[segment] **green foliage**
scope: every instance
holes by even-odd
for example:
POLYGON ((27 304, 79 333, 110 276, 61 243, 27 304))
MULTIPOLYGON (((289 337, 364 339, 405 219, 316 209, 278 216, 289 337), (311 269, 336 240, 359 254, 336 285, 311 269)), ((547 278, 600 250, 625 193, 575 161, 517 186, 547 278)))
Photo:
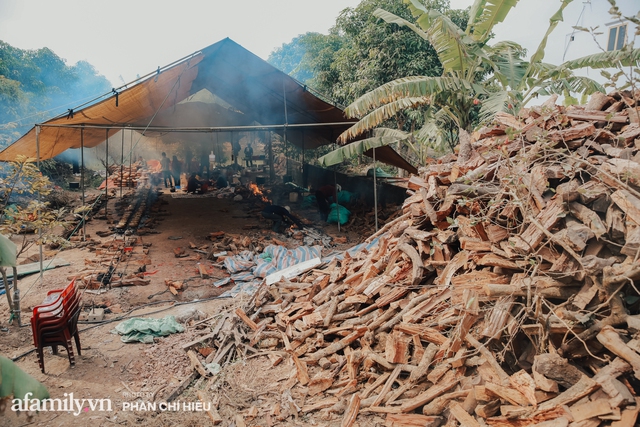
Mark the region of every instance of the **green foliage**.
POLYGON ((87 100, 107 92, 111 86, 106 78, 98 74, 94 67, 85 61, 80 61, 72 66, 68 66, 65 61, 48 48, 25 50, 13 47, 7 43, 0 41, 0 148, 8 145, 31 128, 37 122, 41 122, 53 116, 63 113, 87 100))
POLYGON ((414 133, 419 144, 426 144, 440 150, 445 146, 457 144, 457 128, 471 132, 478 121, 489 120, 498 112, 505 111, 515 114, 536 95, 564 94, 569 102, 576 102, 575 94, 587 95, 604 88, 589 78, 574 76, 568 66, 555 66, 542 63, 548 36, 562 19, 562 11, 573 0, 563 0, 559 9, 551 18, 549 27, 531 61, 524 60, 525 50, 513 41, 503 41, 490 45, 493 27, 507 18, 508 13, 516 4, 518 0, 476 0, 470 11, 466 28, 458 25, 445 14, 416 0, 404 0, 413 16, 412 21, 386 10, 378 9, 373 14, 390 24, 408 28, 433 46, 443 68, 441 76, 414 76, 399 78, 378 87, 360 97, 346 108, 347 116, 360 118, 359 122, 341 135, 340 140, 346 142, 361 135, 408 110, 415 110, 422 106, 426 109, 424 126, 414 133))
MULTIPOLYGON (((295 77, 340 105, 346 105, 368 92, 390 81, 409 76, 425 76, 436 77, 442 74, 443 68, 436 51, 429 41, 412 31, 395 26, 381 24, 374 12, 382 8, 404 19, 411 19, 411 11, 397 0, 364 0, 355 8, 348 8, 342 11, 328 35, 309 33, 298 37, 271 54, 269 62, 295 77)), ((387 112, 378 123, 389 128, 395 128, 409 133, 422 127, 428 112, 421 104, 421 100, 404 100, 386 107, 387 112)), ((461 28, 465 28, 468 17, 467 11, 450 9, 448 0, 428 0, 426 4, 448 18, 450 22, 461 28)), ((417 152, 408 140, 402 140, 397 147, 406 158, 417 152)))
POLYGON ((33 159, 20 155, 15 162, 11 162, 4 167, 5 176, 0 179, 0 201, 2 208, 0 219, 0 233, 10 235, 23 235, 22 243, 18 251, 18 256, 35 243, 47 244, 52 243, 60 244, 64 242, 63 238, 53 232, 57 227, 65 225, 64 217, 67 213, 65 209, 50 209, 47 202, 42 202, 38 196, 45 197, 51 193, 52 186, 48 178, 40 173, 33 159), (28 234, 36 232, 40 235, 36 238, 28 238, 28 234), (8 206, 9 201, 20 199, 18 203, 8 206))

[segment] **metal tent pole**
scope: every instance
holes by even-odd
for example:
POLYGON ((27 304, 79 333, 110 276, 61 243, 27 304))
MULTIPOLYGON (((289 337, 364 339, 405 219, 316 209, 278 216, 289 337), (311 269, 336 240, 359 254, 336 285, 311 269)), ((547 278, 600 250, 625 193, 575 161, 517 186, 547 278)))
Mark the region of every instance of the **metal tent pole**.
POLYGON ((302 186, 306 188, 305 172, 305 133, 303 128, 302 133, 302 159, 301 166, 302 182, 302 186))
POLYGON ((108 180, 109 172, 108 168, 109 158, 109 129, 106 129, 106 138, 105 143, 106 141, 105 174, 105 216, 108 221, 108 180))
POLYGON ((272 132, 268 130, 268 147, 269 175, 269 179, 272 184, 275 180, 275 177, 274 162, 272 146, 272 132))
POLYGON ((86 241, 86 210, 84 210, 85 206, 85 174, 84 151, 84 128, 81 128, 81 180, 82 202, 83 210, 82 223, 83 231, 82 242, 86 241))
POLYGON ((376 233, 378 230, 378 212, 377 191, 377 173, 376 150, 374 146, 373 150, 374 172, 373 177, 374 175, 374 201, 375 205, 374 209, 375 215, 375 227, 376 233))
MULTIPOLYGON (((42 227, 39 227, 39 259, 40 277, 41 285, 43 282, 43 255, 42 232, 42 227)), ((37 162, 37 166, 40 171, 40 126, 36 126, 36 140, 37 162)), ((14 276, 14 290, 17 286, 17 276, 14 276)), ((41 205, 41 193, 39 190, 38 195, 38 201, 41 205)), ((37 215, 40 220, 40 208, 39 206, 37 215)), ((5 281, 6 288, 6 292, 9 293, 8 285, 5 281)))
MULTIPOLYGON (((18 324, 20 327, 24 326, 21 321, 20 293, 18 286, 18 279, 17 266, 12 266, 13 278, 14 293, 13 302, 13 310, 14 318, 17 318, 18 324)), ((8 287, 8 283, 5 281, 6 292, 8 293, 9 291, 8 287)))
POLYGON ((286 166, 287 175, 290 176, 290 171, 289 164, 287 134, 288 119, 287 102, 285 86, 285 81, 283 77, 282 83, 283 89, 284 111, 284 116, 285 120, 283 133, 285 146, 284 148, 285 152, 286 166))
POLYGON ((129 177, 127 180, 127 184, 128 188, 129 186, 133 187, 132 176, 131 178, 132 163, 133 151, 132 153, 133 147, 133 130, 130 130, 130 142, 129 163, 129 177))
POLYGON ((335 167, 334 168, 334 184, 336 200, 333 202, 336 204, 337 220, 338 228, 338 232, 340 232, 341 231, 340 214, 339 206, 337 198, 337 173, 335 167))
POLYGON ((122 198, 122 188, 123 188, 122 184, 122 180, 124 172, 123 168, 124 166, 124 141, 125 137, 124 135, 125 131, 124 126, 121 131, 122 136, 121 141, 121 165, 120 182, 121 180, 120 187, 120 198, 122 198))

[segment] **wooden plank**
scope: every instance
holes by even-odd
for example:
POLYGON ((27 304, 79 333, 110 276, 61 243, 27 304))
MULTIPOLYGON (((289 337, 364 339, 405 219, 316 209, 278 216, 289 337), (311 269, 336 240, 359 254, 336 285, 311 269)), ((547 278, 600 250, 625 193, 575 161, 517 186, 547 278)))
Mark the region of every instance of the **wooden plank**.
POLYGON ((279 281, 283 279, 289 279, 300 275, 316 267, 323 263, 319 257, 310 260, 304 261, 271 274, 265 278, 266 285, 270 285, 279 281))
POLYGON ((165 399, 166 402, 171 402, 176 398, 199 376, 198 372, 194 370, 175 387, 168 395, 165 399))
POLYGON ((188 350, 187 354, 189 358, 193 369, 194 369, 203 377, 207 377, 208 373, 202 364, 193 350, 188 350))
POLYGON ((396 366, 393 371, 389 376, 384 386, 371 405, 373 407, 377 406, 382 403, 387 394, 391 389, 394 383, 398 377, 401 371, 401 366, 396 366))
POLYGON ((201 344, 206 341, 214 338, 218 334, 214 333, 210 333, 195 339, 182 345, 182 348, 185 352, 200 344, 201 344))
POLYGON ((257 324, 249 318, 242 308, 238 308, 235 310, 235 314, 248 326, 254 331, 257 331, 259 328, 257 324))
POLYGON ((198 399, 204 404, 207 403, 211 403, 211 408, 205 411, 207 415, 211 421, 214 425, 220 424, 223 420, 222 418, 213 404, 210 399, 207 398, 204 391, 201 390, 197 392, 198 399))

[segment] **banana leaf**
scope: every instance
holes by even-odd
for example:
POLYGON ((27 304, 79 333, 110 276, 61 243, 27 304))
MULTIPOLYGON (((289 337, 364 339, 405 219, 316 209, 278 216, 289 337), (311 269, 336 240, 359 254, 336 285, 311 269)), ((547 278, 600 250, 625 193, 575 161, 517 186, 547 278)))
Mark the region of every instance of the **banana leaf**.
POLYGON ((333 151, 323 156, 318 159, 320 166, 327 167, 337 164, 342 163, 344 160, 349 159, 361 154, 370 149, 382 147, 398 141, 396 137, 384 136, 382 137, 378 137, 368 138, 348 144, 333 151))

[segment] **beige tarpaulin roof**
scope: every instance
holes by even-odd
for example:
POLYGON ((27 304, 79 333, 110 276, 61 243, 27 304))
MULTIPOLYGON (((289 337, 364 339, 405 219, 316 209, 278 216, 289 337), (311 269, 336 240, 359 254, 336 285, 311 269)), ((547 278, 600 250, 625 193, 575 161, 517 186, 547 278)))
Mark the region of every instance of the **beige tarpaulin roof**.
MULTIPOLYGON (((40 159, 52 158, 68 149, 81 147, 81 126, 83 147, 94 147, 104 142, 109 128, 111 137, 118 129, 131 128, 150 136, 161 135, 180 129, 180 135, 202 131, 206 128, 232 127, 236 130, 253 129, 271 130, 283 135, 283 124, 287 124, 287 141, 306 149, 311 149, 334 142, 341 133, 354 123, 345 117, 342 110, 311 93, 306 87, 231 40, 227 38, 204 49, 173 65, 160 70, 154 75, 99 102, 66 115, 52 119, 40 125, 39 143, 40 159)), ((12 161, 20 154, 35 158, 37 153, 35 127, 0 153, 0 161, 12 161)), ((414 169, 400 156, 393 151, 394 164, 405 164, 405 168, 414 169)))

